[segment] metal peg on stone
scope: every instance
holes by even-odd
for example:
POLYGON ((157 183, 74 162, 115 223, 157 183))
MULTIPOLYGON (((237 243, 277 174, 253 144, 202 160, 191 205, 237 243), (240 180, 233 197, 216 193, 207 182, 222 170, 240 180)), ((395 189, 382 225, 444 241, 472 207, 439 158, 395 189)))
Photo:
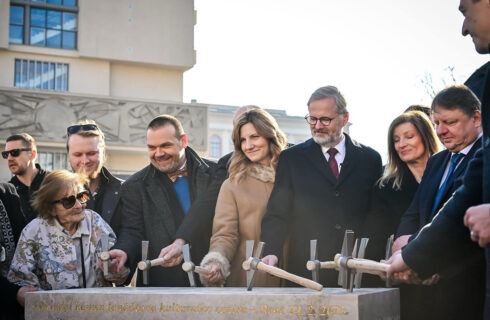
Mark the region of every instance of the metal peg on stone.
POLYGON ((183 256, 184 258, 184 262, 182 265, 182 269, 186 272, 187 272, 189 280, 191 287, 196 287, 196 283, 194 277, 194 272, 205 275, 209 275, 210 271, 204 268, 199 266, 194 266, 196 265, 192 262, 190 252, 190 248, 189 244, 187 244, 182 247, 183 256))
MULTIPOLYGON (((388 236, 387 242, 385 254, 385 261, 389 260, 390 256, 391 258, 393 244, 394 242, 394 235, 392 234, 389 238, 388 236)), ((387 288, 391 287, 391 282, 389 278, 387 277, 386 276, 385 285, 387 288)))
POLYGON ((311 280, 292 274, 274 266, 270 266, 260 261, 260 257, 262 253, 264 244, 263 242, 260 242, 254 254, 252 254, 253 246, 253 241, 249 240, 246 244, 247 248, 247 260, 243 261, 242 268, 247 271, 247 290, 251 290, 253 288, 255 277, 257 270, 260 270, 267 273, 277 277, 291 281, 305 287, 320 291, 323 289, 323 286, 320 284, 311 280))

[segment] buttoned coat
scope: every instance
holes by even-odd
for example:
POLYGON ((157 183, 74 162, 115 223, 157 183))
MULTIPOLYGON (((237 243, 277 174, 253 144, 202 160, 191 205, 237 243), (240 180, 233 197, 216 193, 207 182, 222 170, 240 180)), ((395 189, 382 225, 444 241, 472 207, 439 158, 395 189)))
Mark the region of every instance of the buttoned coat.
MULTIPOLYGON (((339 179, 336 180, 319 145, 311 139, 283 151, 280 156, 276 174, 275 183, 262 224, 262 239, 265 243, 264 255, 273 254, 280 257, 287 237, 291 240, 286 263, 288 271, 304 277, 311 277, 311 272, 306 269, 305 264, 310 257, 310 239, 318 239, 318 256, 322 261, 331 260, 341 249, 345 229, 352 229, 360 236, 365 218, 370 208, 373 188, 381 173, 381 157, 376 151, 353 140, 345 133, 346 155, 340 171, 339 179)), ((337 286, 337 271, 321 270, 320 275, 321 283, 328 286, 337 286)))
MULTIPOLYGON (((117 215, 120 215, 121 222, 117 241, 114 248, 120 249, 126 252, 128 256, 127 266, 134 272, 137 262, 141 260, 141 240, 149 240, 149 259, 157 258, 162 248, 172 244, 180 227, 187 224, 182 222, 194 216, 185 215, 182 210, 172 210, 171 201, 178 201, 177 196, 171 184, 162 184, 162 179, 168 179, 151 164, 128 178, 122 185, 117 215)), ((216 164, 200 158, 193 150, 187 147, 186 152, 189 184, 191 191, 191 210, 197 198, 205 192, 211 180, 216 164)), ((159 287, 180 287, 189 286, 189 281, 186 273, 182 270, 181 265, 167 268, 157 267, 149 269, 149 285, 159 287)), ((201 230, 201 237, 196 239, 191 245, 191 256, 194 261, 200 261, 208 251, 211 230, 201 230)), ((138 281, 142 278, 140 274, 138 281)))
MULTIPOLYGON (((469 207, 485 203, 490 203, 490 78, 487 71, 486 79, 482 99, 482 125, 483 129, 482 146, 475 154, 474 158, 469 164, 464 176, 462 185, 442 208, 430 224, 423 228, 415 239, 408 244, 402 251, 402 256, 406 264, 423 278, 427 277, 445 270, 465 270, 469 264, 479 263, 484 268, 484 262, 480 262, 483 249, 471 240, 469 229, 464 224, 464 215, 469 207)), ((461 299, 460 304, 465 310, 473 311, 481 304, 480 300, 472 299, 475 295, 481 299, 485 296, 484 319, 490 319, 490 246, 486 247, 486 295, 478 292, 473 288, 467 288, 459 291, 461 299)), ((483 277, 480 282, 485 282, 483 277)), ((466 318, 471 318, 470 314, 466 318)))
MULTIPOLYGON (((242 268, 242 264, 246 257, 246 240, 255 240, 255 246, 260 240, 261 224, 274 183, 274 170, 269 167, 251 164, 242 179, 226 180, 223 184, 219 193, 213 225, 213 232, 210 243, 210 251, 201 262, 201 266, 213 263, 221 267, 223 274, 227 276, 226 286, 231 287, 247 286, 245 273, 242 268)), ((253 286, 279 286, 279 278, 274 278, 264 273, 258 273, 253 286)))

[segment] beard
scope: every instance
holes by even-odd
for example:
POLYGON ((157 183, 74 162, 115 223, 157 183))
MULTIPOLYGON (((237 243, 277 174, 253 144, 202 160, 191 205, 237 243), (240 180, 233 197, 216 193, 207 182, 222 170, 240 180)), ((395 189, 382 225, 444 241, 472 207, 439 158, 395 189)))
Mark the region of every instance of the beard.
POLYGON ((316 131, 316 129, 313 133, 313 140, 318 144, 321 146, 329 148, 334 146, 338 144, 342 137, 342 131, 340 131, 337 135, 333 135, 332 132, 322 131, 316 131), (316 132, 320 132, 329 134, 328 136, 320 137, 315 135, 316 132))

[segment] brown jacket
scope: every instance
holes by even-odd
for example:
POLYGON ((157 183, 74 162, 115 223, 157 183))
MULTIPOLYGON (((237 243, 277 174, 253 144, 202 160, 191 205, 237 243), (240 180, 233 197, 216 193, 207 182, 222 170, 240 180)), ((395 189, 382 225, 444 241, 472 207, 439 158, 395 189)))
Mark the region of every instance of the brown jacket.
MULTIPOLYGON (((256 245, 260 240, 261 224, 274 183, 274 171, 270 168, 254 164, 249 167, 245 176, 240 181, 227 179, 221 187, 217 202, 210 245, 210 250, 201 263, 201 267, 210 264, 214 264, 220 267, 225 278, 227 287, 246 286, 246 273, 242 268, 242 264, 245 259, 245 246, 246 240, 255 240, 256 245)), ((255 286, 270 287, 279 285, 279 279, 260 272, 256 277, 255 286)), ((207 286, 217 285, 208 283, 201 277, 203 284, 207 286)))

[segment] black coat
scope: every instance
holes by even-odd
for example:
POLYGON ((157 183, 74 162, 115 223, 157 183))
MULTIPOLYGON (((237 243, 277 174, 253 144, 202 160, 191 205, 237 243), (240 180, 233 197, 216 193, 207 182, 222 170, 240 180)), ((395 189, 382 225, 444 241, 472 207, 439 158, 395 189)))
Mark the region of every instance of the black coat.
MULTIPOLYGON (((128 265, 133 272, 137 263, 141 258, 141 240, 149 240, 149 258, 153 259, 158 256, 162 248, 172 244, 178 233, 182 233, 181 228, 194 223, 186 221, 195 219, 196 215, 185 214, 170 181, 167 176, 156 169, 151 164, 133 175, 124 182, 121 188, 121 192, 117 215, 121 217, 118 239, 114 247, 125 251, 128 255, 128 265)), ((213 173, 216 168, 216 164, 201 158, 187 146, 186 151, 187 165, 192 207, 196 201, 207 189, 212 180, 213 173)), ((189 286, 188 276, 179 265, 171 268, 154 267, 149 270, 149 280, 150 286, 163 287, 180 287, 189 286)), ((192 243, 191 254, 193 261, 200 261, 207 252, 209 247, 209 235, 196 240, 192 243)))
MULTIPOLYGON (((369 238, 368 245, 366 251, 366 258, 378 261, 385 258, 387 240, 390 235, 395 234, 403 215, 410 205, 419 185, 408 166, 404 162, 404 175, 402 180, 400 189, 393 189, 393 178, 389 180, 381 187, 379 184, 374 188, 372 208, 367 218, 363 229, 365 237, 369 238)), ((375 277, 380 281, 379 277, 366 274, 366 277, 375 277)))
MULTIPOLYGON (((15 243, 17 243, 21 232, 27 223, 27 222, 21 210, 21 204, 20 199, 13 185, 8 183, 0 183, 0 199, 5 207, 11 225, 15 243)), ((7 279, 0 275, 0 306, 3 314, 8 320, 9 318, 16 319, 18 315, 23 310, 17 302, 16 297, 17 292, 20 287, 9 282, 7 279)))
POLYGON ((116 230, 119 222, 117 218, 113 218, 119 199, 119 194, 120 190, 123 180, 115 177, 103 166, 100 173, 100 185, 97 193, 87 204, 87 208, 92 210, 96 212, 108 223, 116 230))
MULTIPOLYGON (((318 255, 321 260, 332 260, 335 254, 340 252, 345 230, 352 229, 359 235, 371 204, 372 189, 381 173, 381 159, 378 153, 372 149, 358 143, 345 134, 346 154, 338 181, 334 177, 320 146, 311 139, 283 151, 280 156, 274 186, 262 224, 262 233, 261 238, 265 243, 264 255, 273 254, 280 257, 287 237, 291 240, 286 263, 288 271, 306 277, 311 277, 311 273, 305 267, 309 254, 310 239, 318 239, 318 255)), ((337 272, 332 270, 321 271, 320 279, 324 285, 337 286, 337 272)))
MULTIPOLYGON (((421 230, 418 236, 403 249, 402 256, 407 265, 421 276, 426 277, 445 270, 456 271, 465 270, 468 266, 479 262, 483 250, 471 240, 468 228, 464 226, 463 220, 466 210, 471 206, 478 205, 484 203, 490 203, 490 78, 487 73, 486 82, 482 100, 482 123, 483 129, 482 148, 477 151, 473 159, 469 164, 463 180, 463 184, 439 212, 430 225, 421 230)), ((486 270, 487 276, 486 295, 474 288, 461 288, 459 293, 460 299, 458 305, 468 311, 473 310, 479 303, 479 299, 473 299, 475 295, 485 296, 485 319, 490 319, 490 247, 485 248, 487 261, 486 270)), ((484 267, 484 263, 480 263, 480 267, 484 267)), ((484 283, 484 277, 479 280, 484 283)))
POLYGON ((49 172, 48 172, 41 168, 39 164, 35 164, 36 168, 39 170, 29 186, 24 185, 18 178, 17 176, 13 176, 9 183, 14 185, 18 194, 20 198, 22 211, 28 223, 32 220, 37 217, 37 212, 32 208, 31 203, 33 198, 33 194, 38 190, 44 178, 49 172))

